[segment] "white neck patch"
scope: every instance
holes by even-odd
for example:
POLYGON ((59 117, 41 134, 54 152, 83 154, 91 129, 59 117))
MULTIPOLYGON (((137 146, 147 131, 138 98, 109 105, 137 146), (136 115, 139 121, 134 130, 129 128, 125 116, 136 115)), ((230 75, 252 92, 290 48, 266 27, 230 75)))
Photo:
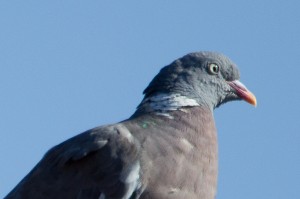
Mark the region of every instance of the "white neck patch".
POLYGON ((199 106, 199 105, 196 101, 196 100, 188 98, 188 97, 180 95, 181 94, 157 94, 159 95, 152 96, 147 98, 143 100, 140 106, 140 108, 150 112, 157 112, 157 114, 164 115, 168 116, 167 112, 170 111, 179 110, 184 107, 189 106, 199 106))

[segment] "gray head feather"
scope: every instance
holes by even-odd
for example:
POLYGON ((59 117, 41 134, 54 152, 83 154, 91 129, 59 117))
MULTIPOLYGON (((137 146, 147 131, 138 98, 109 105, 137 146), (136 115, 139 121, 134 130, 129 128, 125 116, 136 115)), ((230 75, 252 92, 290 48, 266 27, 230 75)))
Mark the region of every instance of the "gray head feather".
POLYGON ((240 99, 233 91, 226 81, 231 81, 239 79, 239 72, 235 64, 228 58, 220 53, 212 52, 197 52, 188 54, 161 69, 161 70, 150 83, 148 87, 144 90, 145 98, 162 93, 172 94, 173 93, 182 95, 195 100, 201 105, 207 106, 212 109, 228 101, 240 99), (219 66, 220 71, 216 74, 210 73, 209 68, 209 64, 215 64, 219 66))

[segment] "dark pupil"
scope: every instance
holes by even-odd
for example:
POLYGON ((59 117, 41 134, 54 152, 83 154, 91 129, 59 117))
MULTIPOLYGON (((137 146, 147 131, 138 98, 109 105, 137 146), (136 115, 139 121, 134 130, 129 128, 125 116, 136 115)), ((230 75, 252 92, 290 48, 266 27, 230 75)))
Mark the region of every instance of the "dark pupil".
POLYGON ((216 74, 217 70, 217 66, 213 66, 212 70, 213 68, 213 72, 215 72, 216 74))

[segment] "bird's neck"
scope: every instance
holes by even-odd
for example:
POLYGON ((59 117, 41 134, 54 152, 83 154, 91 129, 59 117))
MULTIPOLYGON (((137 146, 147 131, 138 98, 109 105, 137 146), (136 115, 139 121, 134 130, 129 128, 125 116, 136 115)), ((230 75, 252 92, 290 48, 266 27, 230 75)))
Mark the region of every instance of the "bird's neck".
POLYGON ((161 93, 155 95, 144 98, 144 99, 137 108, 137 109, 133 116, 148 113, 154 113, 160 115, 169 116, 169 112, 174 111, 180 110, 185 107, 191 107, 200 106, 197 102, 196 100, 188 98, 188 97, 177 94, 172 93, 172 94, 161 93))

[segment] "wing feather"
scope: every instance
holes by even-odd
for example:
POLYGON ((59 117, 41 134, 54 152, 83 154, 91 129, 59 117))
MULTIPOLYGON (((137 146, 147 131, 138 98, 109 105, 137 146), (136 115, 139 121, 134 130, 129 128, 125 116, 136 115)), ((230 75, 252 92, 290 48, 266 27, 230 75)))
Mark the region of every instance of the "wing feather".
MULTIPOLYGON (((6 199, 15 198, 31 198, 29 199, 41 198, 99 198, 101 194, 108 198, 129 198, 136 187, 132 187, 132 185, 137 186, 138 182, 126 181, 128 175, 134 175, 128 171, 136 164, 138 164, 139 150, 139 146, 125 126, 118 124, 117 125, 105 126, 92 129, 76 136, 54 147, 47 152, 43 158, 23 180, 7 195, 6 199)), ((138 181, 138 178, 133 179, 138 181)))

